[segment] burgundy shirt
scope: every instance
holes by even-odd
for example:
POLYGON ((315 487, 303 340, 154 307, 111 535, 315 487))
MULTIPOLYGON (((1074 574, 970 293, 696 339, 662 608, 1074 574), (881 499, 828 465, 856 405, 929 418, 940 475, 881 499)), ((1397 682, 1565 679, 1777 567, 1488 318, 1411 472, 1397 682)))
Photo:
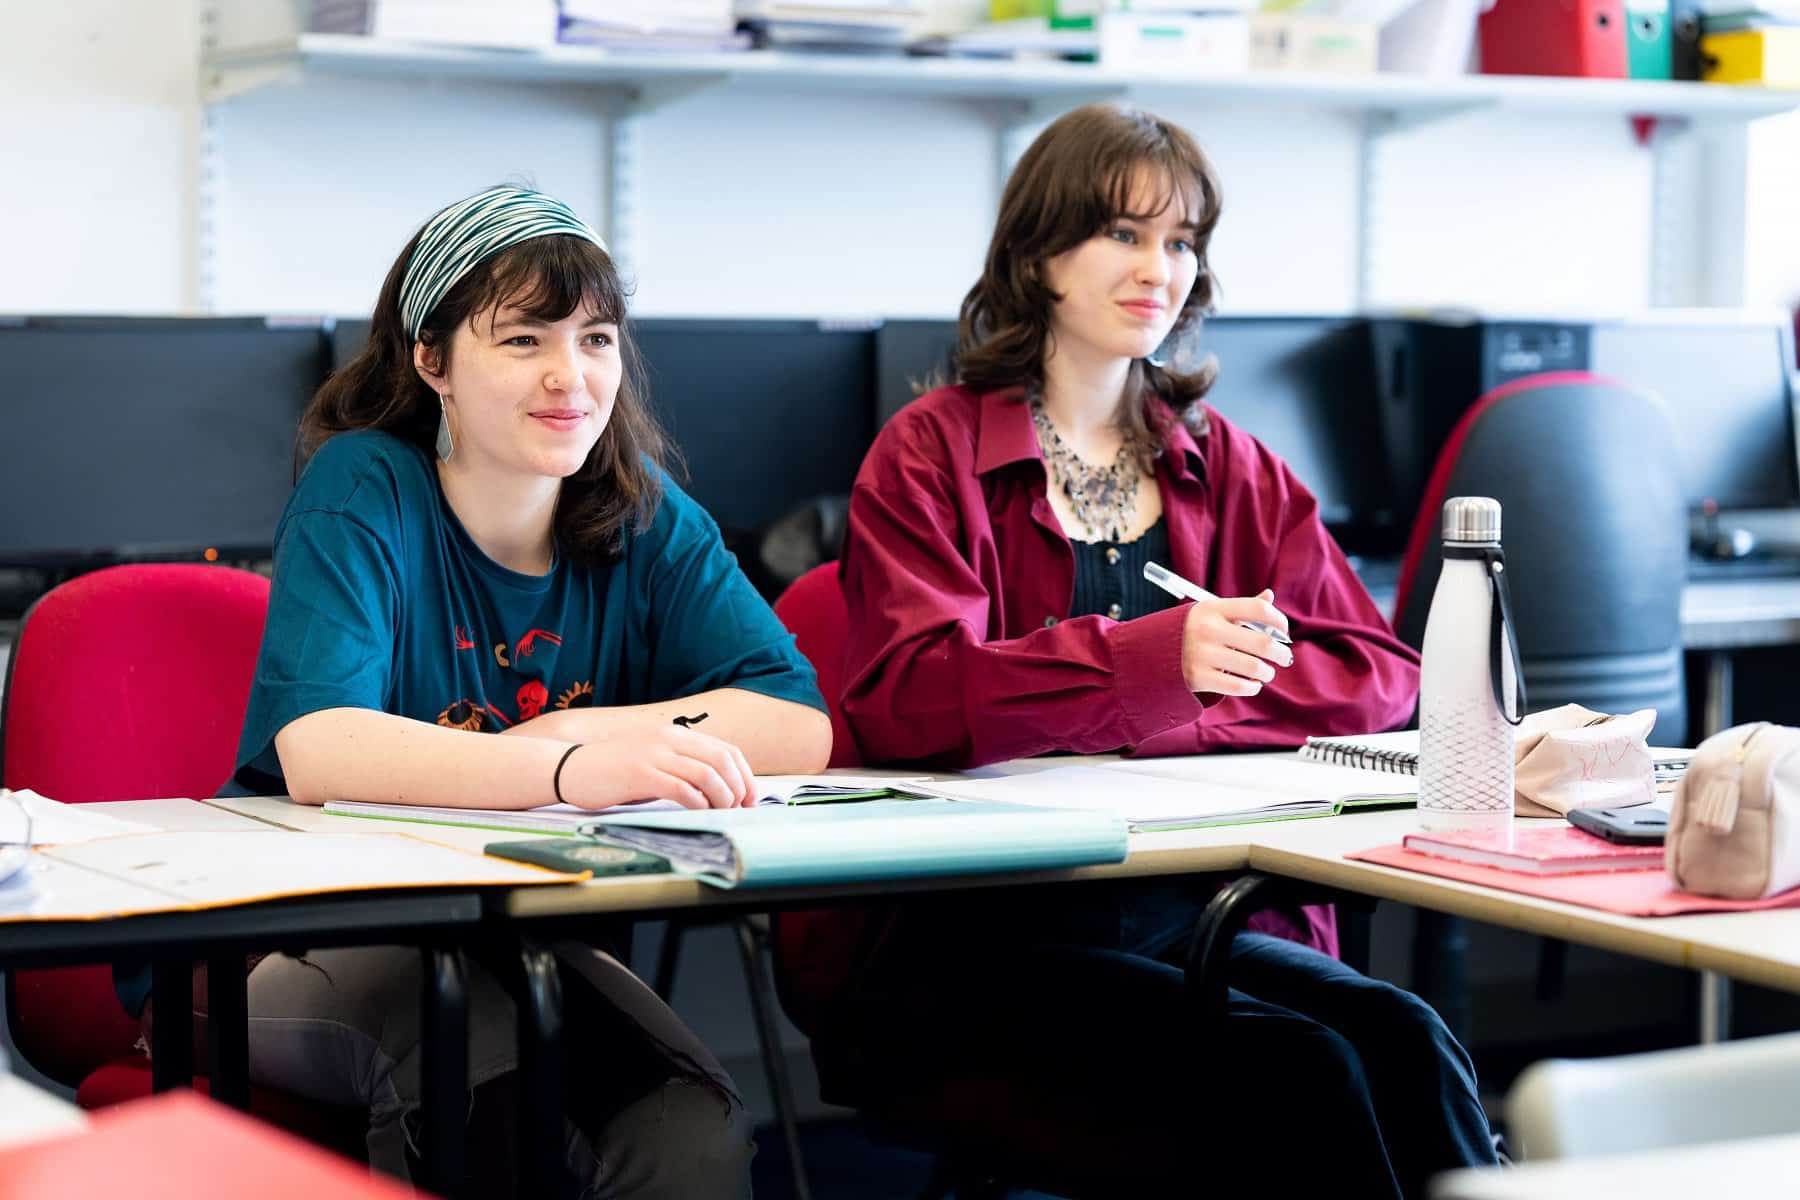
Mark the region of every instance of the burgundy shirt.
POLYGON ((1274 454, 1209 409, 1210 429, 1197 439, 1159 403, 1163 444, 1157 475, 1171 546, 1170 568, 1221 596, 1251 596, 1269 587, 1289 620, 1295 661, 1254 697, 1195 696, 1180 670, 1186 604, 1123 623, 1096 615, 1068 618, 1075 568, 1073 551, 1046 497, 1046 470, 1029 411, 1016 389, 985 394, 947 386, 906 405, 883 429, 860 470, 852 495, 842 574, 850 615, 843 709, 865 762, 917 761, 963 767, 1057 751, 1159 755, 1298 746, 1309 735, 1348 735, 1403 725, 1415 709, 1419 656, 1396 637, 1319 518, 1316 499, 1274 454))

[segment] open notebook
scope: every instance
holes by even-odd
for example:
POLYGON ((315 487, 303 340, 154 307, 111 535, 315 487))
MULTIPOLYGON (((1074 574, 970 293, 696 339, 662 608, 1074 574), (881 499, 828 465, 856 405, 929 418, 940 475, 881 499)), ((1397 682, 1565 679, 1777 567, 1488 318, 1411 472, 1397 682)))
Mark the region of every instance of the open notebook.
POLYGON ((1103 765, 1076 765, 1008 775, 974 773, 962 779, 921 785, 928 791, 949 798, 1104 811, 1122 816, 1133 831, 1166 830, 1333 815, 1355 808, 1407 806, 1416 802, 1416 788, 1390 774, 1302 761, 1287 755, 1214 755, 1181 758, 1129 760, 1103 765))
MULTIPOLYGON (((1299 752, 1301 758, 1310 761, 1365 770, 1416 776, 1419 768, 1420 733, 1415 730, 1341 737, 1309 737, 1299 752)), ((1680 778, 1693 754, 1691 749, 1664 747, 1650 747, 1656 783, 1668 783, 1680 778)))
MULTIPOLYGON (((322 808, 327 814, 394 822, 465 827, 556 836, 574 836, 582 826, 593 821, 600 812, 637 813, 682 810, 680 805, 668 800, 649 800, 602 810, 583 809, 569 804, 551 804, 524 810, 466 808, 329 801, 322 808)), ((915 778, 844 776, 762 776, 757 779, 762 804, 800 805, 884 797, 919 781, 915 778)))

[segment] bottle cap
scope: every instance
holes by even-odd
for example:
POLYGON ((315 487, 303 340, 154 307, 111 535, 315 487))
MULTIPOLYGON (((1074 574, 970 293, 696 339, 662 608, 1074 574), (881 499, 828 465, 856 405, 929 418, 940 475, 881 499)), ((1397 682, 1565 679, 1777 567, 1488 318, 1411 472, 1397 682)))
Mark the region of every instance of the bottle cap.
POLYGON ((1496 543, 1500 541, 1501 529, 1501 507, 1497 500, 1486 497, 1456 497, 1445 501, 1442 512, 1442 529, 1444 542, 1467 543, 1496 543))

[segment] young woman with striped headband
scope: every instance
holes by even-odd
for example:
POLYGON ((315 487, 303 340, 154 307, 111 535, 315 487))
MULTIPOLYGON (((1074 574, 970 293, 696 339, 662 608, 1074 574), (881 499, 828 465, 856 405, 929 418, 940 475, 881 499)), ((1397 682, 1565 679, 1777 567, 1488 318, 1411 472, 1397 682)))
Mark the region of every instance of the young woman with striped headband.
MULTIPOLYGON (((826 765, 831 735, 812 671, 721 544, 715 524, 660 469, 663 442, 637 381, 621 282, 601 240, 559 200, 519 187, 496 187, 451 206, 429 220, 396 261, 380 293, 367 350, 325 383, 301 423, 302 447, 312 454, 277 532, 271 607, 231 791, 288 794, 308 805, 331 799, 523 808, 561 801, 592 809, 654 796, 719 808, 751 802, 756 772, 808 773, 826 765)), ((567 1163, 584 1196, 701 1197, 748 1194, 749 1125, 722 1069, 678 1019, 615 958, 589 946, 558 946, 565 990, 567 1163)), ((369 1107, 371 1162, 393 1175, 407 1174, 409 1115, 418 1104, 417 954, 377 947, 262 959, 249 978, 253 1080, 321 1100, 369 1107)), ((471 983, 472 1140, 497 1134, 479 1115, 515 1066, 511 1007, 495 982, 477 970, 471 983)))

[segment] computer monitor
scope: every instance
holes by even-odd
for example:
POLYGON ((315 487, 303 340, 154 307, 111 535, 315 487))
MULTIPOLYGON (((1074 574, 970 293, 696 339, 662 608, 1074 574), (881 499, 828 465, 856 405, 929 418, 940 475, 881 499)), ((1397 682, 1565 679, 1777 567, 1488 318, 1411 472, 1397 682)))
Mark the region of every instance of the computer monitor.
POLYGON ((873 339, 869 327, 816 322, 712 319, 644 319, 632 324, 654 407, 681 452, 685 468, 682 485, 729 531, 754 531, 799 504, 819 496, 849 493, 875 429, 875 372, 873 339))
POLYGON ((1699 509, 1711 501, 1724 510, 1790 507, 1800 503, 1800 452, 1797 448, 1792 373, 1794 366, 1792 330, 1783 320, 1685 313, 1595 324, 1591 340, 1591 370, 1660 394, 1670 405, 1682 458, 1683 484, 1690 508, 1699 509))
POLYGON ((1218 356, 1219 375, 1206 400, 1234 425, 1255 437, 1283 460, 1319 501, 1321 517, 1349 554, 1397 554, 1407 533, 1392 489, 1380 428, 1369 323, 1360 318, 1303 316, 1215 317, 1203 323, 1196 337, 1197 349, 1218 356))
POLYGON ((25 318, 0 324, 0 534, 0 566, 41 568, 160 557, 266 558, 294 477, 296 424, 326 370, 325 344, 318 325, 274 325, 256 318, 25 318))
MULTIPOLYGON (((870 328, 860 323, 717 319, 645 318, 631 323, 654 410, 680 451, 683 468, 676 477, 725 529, 730 543, 741 547, 747 535, 795 506, 819 495, 847 494, 875 431, 874 352, 870 328)), ((334 369, 349 361, 367 341, 368 321, 338 320, 332 337, 334 369)))

